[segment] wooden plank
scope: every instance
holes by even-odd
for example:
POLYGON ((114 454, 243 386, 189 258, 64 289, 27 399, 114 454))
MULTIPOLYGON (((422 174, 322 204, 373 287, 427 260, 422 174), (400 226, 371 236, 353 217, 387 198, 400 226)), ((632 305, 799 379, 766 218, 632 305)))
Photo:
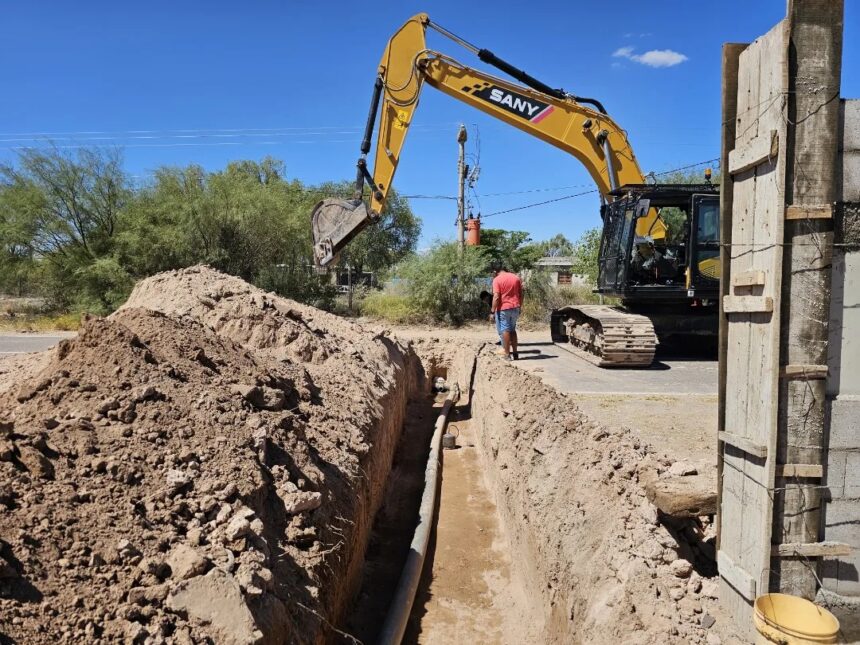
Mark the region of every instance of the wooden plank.
POLYGON ((811 380, 826 379, 829 371, 827 365, 811 365, 798 364, 794 365, 785 365, 780 370, 780 378, 794 380, 811 380))
POLYGON ((767 161, 771 161, 777 157, 779 148, 779 138, 776 130, 770 130, 749 141, 745 146, 734 150, 729 155, 729 173, 734 175, 758 166, 767 161))
POLYGON ((834 209, 832 204, 826 204, 822 205, 790 205, 786 207, 785 215, 785 219, 790 220, 813 219, 832 219, 834 209))
POLYGON ((748 439, 737 434, 721 430, 718 434, 718 440, 731 445, 741 450, 758 458, 766 458, 768 453, 767 446, 748 439))
POLYGON ((645 488, 647 498, 664 514, 679 517, 696 517, 704 515, 713 515, 717 512, 716 499, 716 480, 712 477, 704 475, 666 477, 647 482, 645 488))
POLYGON ((765 272, 761 270, 747 270, 736 274, 731 277, 731 284, 735 287, 760 286, 764 286, 765 282, 765 272))
MULTIPOLYGON (((738 92, 738 73, 739 57, 749 44, 746 43, 729 43, 722 46, 722 81, 721 102, 722 118, 721 141, 721 167, 728 167, 728 155, 735 148, 738 92)), ((720 238, 723 244, 720 254, 720 296, 729 295, 732 274, 731 263, 733 188, 733 179, 729 173, 722 173, 720 191, 720 238)), ((718 370, 718 430, 725 430, 727 375, 728 331, 728 320, 722 313, 722 296, 719 303, 718 370)), ((718 450, 717 469, 717 508, 721 508, 724 497, 724 459, 722 451, 718 450)), ((716 537, 716 545, 718 549, 722 539, 722 512, 718 512, 715 519, 716 537)), ((731 502, 726 495, 727 505, 731 502)))
POLYGON ((776 466, 776 475, 780 477, 815 478, 823 478, 823 466, 816 464, 781 464, 776 466))
POLYGON ((774 311, 773 298, 765 296, 725 296, 723 299, 723 310, 725 314, 740 313, 768 313, 774 311))
POLYGON ((725 580, 745 598, 750 601, 754 600, 756 596, 757 583, 755 578, 736 564, 728 554, 721 550, 717 554, 718 569, 720 577, 725 580))
POLYGON ((847 556, 852 554, 855 548, 850 545, 838 542, 826 541, 828 542, 806 543, 785 543, 772 545, 772 554, 777 557, 832 557, 847 556))

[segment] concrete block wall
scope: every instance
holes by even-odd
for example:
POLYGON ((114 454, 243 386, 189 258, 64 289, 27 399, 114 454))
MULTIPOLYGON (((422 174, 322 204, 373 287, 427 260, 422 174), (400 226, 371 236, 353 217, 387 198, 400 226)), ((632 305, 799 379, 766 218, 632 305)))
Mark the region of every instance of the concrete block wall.
POLYGON ((856 548, 851 556, 825 559, 821 566, 822 581, 825 589, 847 597, 860 597, 860 100, 842 100, 842 109, 841 220, 837 226, 836 247, 834 251, 828 364, 830 369, 827 386, 830 427, 826 477, 828 493, 824 516, 824 539, 850 544, 856 548))

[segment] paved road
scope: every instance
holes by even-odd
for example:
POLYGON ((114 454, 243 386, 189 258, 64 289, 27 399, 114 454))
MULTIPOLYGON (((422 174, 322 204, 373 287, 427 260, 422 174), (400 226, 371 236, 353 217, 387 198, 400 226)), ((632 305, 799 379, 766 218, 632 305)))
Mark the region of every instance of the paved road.
POLYGON ((717 395, 718 361, 664 357, 659 357, 649 369, 600 368, 547 341, 529 339, 520 344, 520 360, 516 365, 530 371, 536 371, 544 381, 561 391, 572 393, 594 393, 632 395, 639 394, 657 394, 674 395, 678 394, 717 395))
POLYGON ((22 353, 43 351, 52 347, 64 339, 76 336, 75 332, 53 332, 49 334, 27 333, 0 333, 0 356, 22 353))

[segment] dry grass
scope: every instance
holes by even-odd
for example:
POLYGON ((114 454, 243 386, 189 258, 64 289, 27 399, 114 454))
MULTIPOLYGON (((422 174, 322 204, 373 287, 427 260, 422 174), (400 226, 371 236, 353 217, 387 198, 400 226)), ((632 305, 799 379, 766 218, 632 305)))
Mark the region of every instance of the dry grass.
POLYGON ((79 329, 81 324, 81 313, 63 313, 61 314, 20 314, 0 317, 0 331, 35 332, 62 331, 75 331, 79 329))
POLYGON ((405 324, 422 322, 425 317, 421 314, 408 296, 380 291, 369 293, 360 304, 360 314, 367 317, 381 319, 391 322, 405 324))

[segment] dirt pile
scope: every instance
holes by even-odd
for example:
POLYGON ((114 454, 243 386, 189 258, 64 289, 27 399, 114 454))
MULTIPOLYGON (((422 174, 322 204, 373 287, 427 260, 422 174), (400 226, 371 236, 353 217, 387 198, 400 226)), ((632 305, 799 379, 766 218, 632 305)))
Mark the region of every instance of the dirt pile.
POLYGON ((628 429, 609 430, 581 413, 570 399, 542 383, 539 379, 483 351, 478 360, 472 412, 486 471, 508 534, 515 563, 519 562, 535 603, 534 612, 545 617, 545 642, 716 643, 720 640, 710 629, 718 615, 712 526, 695 519, 671 521, 660 516, 646 498, 644 482, 667 472, 672 464, 628 429))
POLYGON ((395 342, 337 318, 260 291, 243 282, 203 267, 160 275, 141 283, 126 306, 109 318, 88 320, 77 338, 60 343, 41 370, 0 394, 0 633, 21 643, 66 642, 318 642, 339 619, 358 581, 370 523, 379 503, 409 396, 415 388, 419 368, 414 354, 395 342))

